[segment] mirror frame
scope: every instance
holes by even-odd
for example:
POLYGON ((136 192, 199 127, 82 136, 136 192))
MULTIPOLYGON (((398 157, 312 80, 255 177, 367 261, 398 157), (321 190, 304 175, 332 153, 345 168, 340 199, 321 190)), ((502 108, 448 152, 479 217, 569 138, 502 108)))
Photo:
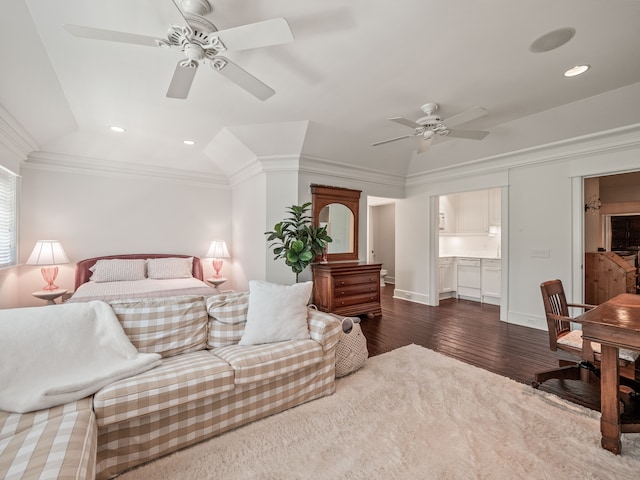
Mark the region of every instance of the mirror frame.
POLYGON ((325 206, 335 203, 344 205, 352 212, 354 221, 353 224, 353 239, 354 251, 342 253, 327 253, 327 261, 337 261, 358 260, 359 203, 361 191, 339 187, 311 184, 313 225, 319 226, 319 216, 321 211, 325 206))

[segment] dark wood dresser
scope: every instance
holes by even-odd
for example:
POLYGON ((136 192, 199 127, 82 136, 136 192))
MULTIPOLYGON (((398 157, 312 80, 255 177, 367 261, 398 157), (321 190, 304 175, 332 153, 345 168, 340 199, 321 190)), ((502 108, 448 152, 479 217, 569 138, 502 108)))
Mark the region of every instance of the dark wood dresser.
POLYGON ((345 262, 332 262, 324 264, 312 264, 313 280, 313 302, 319 310, 345 316, 370 315, 377 316, 381 315, 380 292, 380 276, 381 264, 375 263, 345 262))

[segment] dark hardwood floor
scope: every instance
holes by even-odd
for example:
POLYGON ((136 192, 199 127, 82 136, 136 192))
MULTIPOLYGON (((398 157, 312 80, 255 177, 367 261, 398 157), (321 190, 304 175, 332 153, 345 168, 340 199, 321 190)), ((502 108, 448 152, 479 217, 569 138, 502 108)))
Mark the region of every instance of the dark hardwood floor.
MULTIPOLYGON (((465 300, 448 299, 441 301, 439 307, 433 307, 393 298, 393 284, 381 288, 382 298, 382 316, 373 318, 364 317, 360 323, 366 339, 370 357, 378 355, 402 346, 414 343, 525 384, 531 384, 535 372, 557 367, 559 358, 574 360, 571 356, 562 352, 552 352, 549 348, 547 332, 540 330, 506 323, 499 320, 499 307, 465 300)), ((540 389, 593 409, 599 409, 599 387, 575 381, 550 380, 541 384, 540 389)))

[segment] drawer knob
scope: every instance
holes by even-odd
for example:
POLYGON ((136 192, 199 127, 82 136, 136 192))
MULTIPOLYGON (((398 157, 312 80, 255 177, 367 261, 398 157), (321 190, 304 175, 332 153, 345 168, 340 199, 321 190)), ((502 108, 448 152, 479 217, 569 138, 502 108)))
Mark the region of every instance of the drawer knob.
POLYGON ((342 282, 341 280, 340 285, 344 285, 345 284, 343 280, 342 282))
POLYGON ((346 292, 342 291, 341 290, 340 295, 344 295, 345 293, 346 292))

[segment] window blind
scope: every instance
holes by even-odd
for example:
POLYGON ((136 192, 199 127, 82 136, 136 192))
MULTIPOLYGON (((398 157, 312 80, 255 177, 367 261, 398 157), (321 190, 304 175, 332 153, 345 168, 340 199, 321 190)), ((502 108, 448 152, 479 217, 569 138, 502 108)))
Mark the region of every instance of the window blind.
POLYGON ((17 195, 16 190, 16 176, 12 173, 0 167, 0 268, 11 266, 16 264, 16 242, 17 204, 16 199, 17 195))

